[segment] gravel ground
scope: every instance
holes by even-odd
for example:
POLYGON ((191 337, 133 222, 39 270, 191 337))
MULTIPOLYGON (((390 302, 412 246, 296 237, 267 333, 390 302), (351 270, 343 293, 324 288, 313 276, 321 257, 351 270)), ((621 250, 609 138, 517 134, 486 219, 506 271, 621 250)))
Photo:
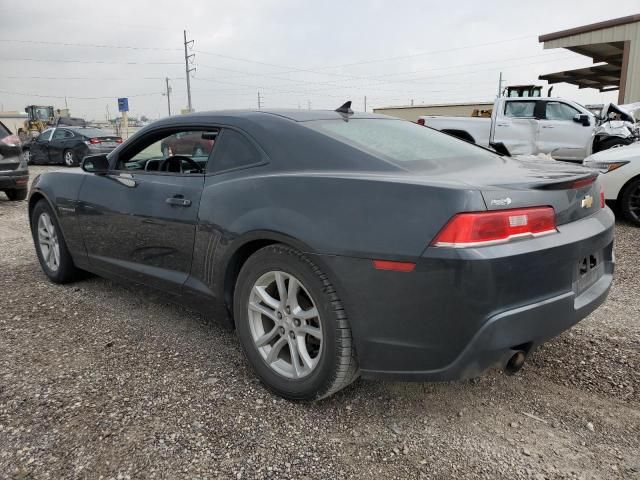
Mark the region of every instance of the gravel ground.
MULTIPOLYGON (((49 284, 38 266, 26 219, 27 202, 10 202, 0 193, 0 412, 0 478, 115 478, 293 478, 297 479, 386 478, 640 478, 640 263, 640 231, 623 223, 616 224, 617 277, 608 301, 589 318, 534 353, 521 372, 511 378, 496 370, 472 381, 436 384, 387 383, 359 381, 330 399, 314 404, 293 404, 271 395, 258 384, 244 359, 234 334, 149 291, 131 289, 94 277, 70 286, 49 284)), ((33 167, 32 175, 49 167, 33 167)))

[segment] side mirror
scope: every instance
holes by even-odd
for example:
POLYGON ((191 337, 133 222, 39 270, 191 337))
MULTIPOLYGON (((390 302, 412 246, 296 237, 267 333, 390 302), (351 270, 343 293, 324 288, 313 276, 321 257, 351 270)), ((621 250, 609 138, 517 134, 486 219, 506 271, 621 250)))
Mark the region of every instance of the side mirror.
POLYGON ((106 174, 109 170, 109 162, 106 155, 102 154, 97 155, 93 155, 85 157, 82 161, 81 166, 82 170, 89 173, 100 174, 106 174))
POLYGON ((584 126, 590 126, 590 120, 589 115, 585 114, 576 114, 573 118, 574 122, 580 123, 584 126))

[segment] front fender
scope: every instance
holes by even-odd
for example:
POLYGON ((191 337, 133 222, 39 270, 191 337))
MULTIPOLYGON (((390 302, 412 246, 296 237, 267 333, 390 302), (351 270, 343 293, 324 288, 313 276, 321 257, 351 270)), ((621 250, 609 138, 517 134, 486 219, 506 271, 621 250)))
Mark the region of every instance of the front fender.
POLYGON ((54 171, 38 175, 33 181, 29 196, 29 217, 37 200, 43 198, 49 205, 53 212, 74 262, 78 266, 85 264, 87 256, 82 234, 76 215, 76 209, 80 190, 86 174, 73 173, 64 171, 54 171))

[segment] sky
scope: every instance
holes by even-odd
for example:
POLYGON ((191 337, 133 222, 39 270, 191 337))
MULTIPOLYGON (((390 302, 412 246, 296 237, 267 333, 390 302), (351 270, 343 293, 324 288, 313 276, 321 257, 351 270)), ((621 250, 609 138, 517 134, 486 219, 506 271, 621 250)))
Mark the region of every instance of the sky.
MULTIPOLYGON (((497 94, 499 73, 503 71, 504 85, 535 83, 545 85, 537 75, 592 65, 591 59, 562 49, 544 50, 538 40, 539 35, 640 12, 640 0, 580 0, 492 1, 460 0, 453 2, 422 0, 326 0, 319 2, 288 0, 191 0, 187 2, 156 0, 114 0, 110 2, 20 0, 18 10, 7 0, 0 0, 0 111, 23 110, 26 105, 37 104, 65 108, 65 101, 72 115, 96 121, 117 115, 117 97, 129 97, 130 116, 164 117, 168 114, 165 77, 170 78, 172 114, 187 107, 183 29, 194 43, 191 80, 193 108, 198 111, 258 107, 258 93, 262 108, 334 108, 351 99, 355 110, 363 111, 365 95, 368 109, 391 105, 492 101, 497 94)), ((615 102, 618 95, 557 83, 552 94, 584 103, 615 102)))

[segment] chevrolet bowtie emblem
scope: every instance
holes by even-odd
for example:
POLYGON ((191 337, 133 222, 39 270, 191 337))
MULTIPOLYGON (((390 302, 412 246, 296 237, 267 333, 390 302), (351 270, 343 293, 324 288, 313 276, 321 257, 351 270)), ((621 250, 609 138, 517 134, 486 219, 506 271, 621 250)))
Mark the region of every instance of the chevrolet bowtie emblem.
POLYGON ((587 195, 582 199, 581 203, 581 207, 584 208, 591 208, 593 204, 593 198, 591 195, 587 195))

